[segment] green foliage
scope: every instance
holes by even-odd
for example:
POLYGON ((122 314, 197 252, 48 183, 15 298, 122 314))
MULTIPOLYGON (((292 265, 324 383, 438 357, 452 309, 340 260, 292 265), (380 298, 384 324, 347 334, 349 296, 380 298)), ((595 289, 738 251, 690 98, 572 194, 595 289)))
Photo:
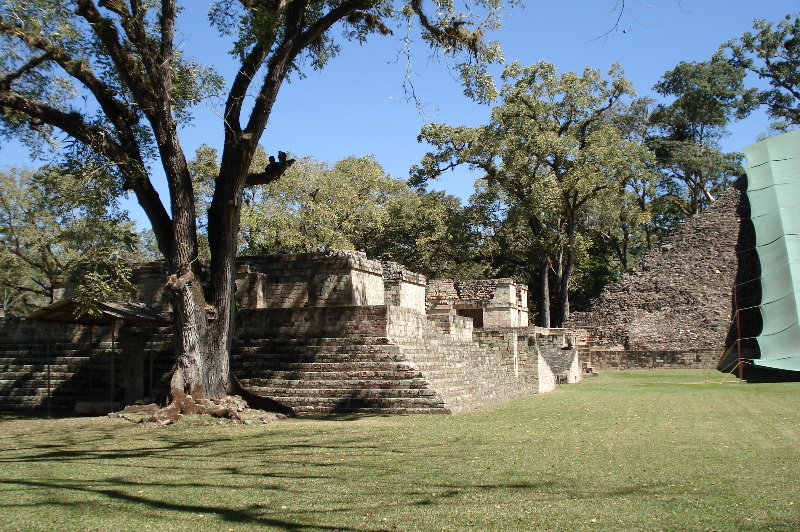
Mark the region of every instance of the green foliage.
MULTIPOLYGON (((606 218, 615 211, 606 207, 618 204, 620 195, 626 195, 630 183, 647 179, 650 154, 637 140, 626 137, 618 123, 622 102, 635 94, 618 65, 612 66, 605 79, 600 71, 588 68, 581 74, 570 72, 559 75, 552 64, 541 62, 527 68, 514 63, 506 68, 502 79, 507 83, 500 89, 501 103, 493 109, 491 124, 474 128, 431 124, 424 127, 419 137, 435 147, 412 172, 412 183, 418 186, 459 165, 466 165, 483 173, 478 197, 474 198, 478 212, 491 215, 489 207, 502 210, 502 215, 489 220, 490 238, 501 242, 491 248, 497 255, 494 264, 507 262, 523 280, 539 289, 539 315, 548 316, 550 303, 547 293, 551 283, 555 288, 556 324, 562 323, 569 314, 569 286, 572 273, 586 255, 588 234, 597 224, 593 214, 602 213, 606 218)), ((549 326, 549 316, 541 322, 549 326)))
POLYGON ((324 248, 353 249, 371 233, 386 222, 385 206, 387 199, 404 185, 400 182, 389 177, 372 157, 359 158, 349 157, 330 166, 307 158, 299 159, 279 181, 252 190, 246 197, 242 217, 242 250, 249 253, 267 253, 285 250, 296 252, 309 252, 324 248))
POLYGON ((398 262, 412 271, 420 273, 430 278, 471 279, 485 277, 489 268, 480 258, 481 236, 475 227, 472 212, 462 206, 459 198, 437 191, 413 191, 405 184, 385 204, 386 222, 374 232, 366 235, 361 248, 370 256, 383 260, 398 262))
MULTIPOLYGON (((349 157, 331 165, 305 157, 299 159, 275 182, 250 188, 245 194, 240 237, 239 254, 267 254, 279 252, 312 252, 321 249, 354 249, 366 252, 372 258, 398 262, 412 270, 430 277, 472 278, 480 276, 487 269, 473 258, 479 237, 473 226, 469 212, 462 207, 459 199, 440 192, 413 191, 405 181, 391 178, 372 157, 349 157)), ((189 164, 197 191, 211 195, 213 181, 218 172, 216 150, 203 145, 189 164)), ((197 213, 203 213, 210 201, 209 197, 197 196, 197 213)), ((261 148, 255 166, 263 166, 264 152, 261 148)), ((204 228, 203 214, 197 226, 204 228)))
POLYGON ((104 260, 90 263, 81 263, 76 273, 80 275, 80 281, 76 287, 74 299, 77 303, 77 315, 89 314, 97 317, 101 314, 96 304, 118 297, 125 292, 135 291, 135 286, 131 283, 132 269, 122 258, 115 255, 111 249, 105 248, 103 255, 104 260))
POLYGON ((104 177, 70 173, 62 168, 44 167, 35 172, 11 168, 8 172, 0 172, 0 284, 4 289, 9 314, 24 315, 32 309, 52 302, 53 283, 56 279, 83 282, 81 301, 86 303, 105 298, 112 292, 128 290, 128 274, 121 269, 121 261, 137 259, 139 237, 125 214, 119 211, 114 198, 109 196, 104 177))
POLYGON ((742 155, 738 153, 722 153, 718 141, 727 134, 726 127, 732 120, 748 114, 757 101, 756 90, 744 88, 745 70, 718 58, 712 61, 700 63, 681 63, 673 70, 667 72, 655 88, 661 95, 674 98, 671 103, 657 106, 650 118, 655 130, 648 139, 647 144, 656 153, 658 168, 662 175, 659 185, 659 214, 666 229, 671 229, 678 222, 705 209, 721 191, 728 187, 733 179, 744 173, 741 164, 742 155))
MULTIPOLYGON (((417 0, 400 5, 387 0, 330 0, 310 3, 299 0, 279 3, 221 0, 210 5, 208 18, 223 36, 231 36, 231 52, 242 64, 233 80, 226 81, 211 67, 184 55, 176 44, 181 35, 177 25, 182 8, 176 2, 78 1, 67 4, 53 0, 10 0, 0 5, 0 132, 21 139, 41 155, 56 147, 62 155, 76 152, 117 174, 117 185, 134 191, 151 221, 161 250, 171 262, 175 253, 190 254, 180 261, 192 261, 198 242, 178 242, 198 233, 190 228, 173 226, 171 216, 180 224, 199 219, 205 231, 228 233, 230 220, 239 220, 238 212, 230 217, 224 212, 238 206, 248 182, 247 175, 257 157, 256 150, 279 89, 291 72, 302 76, 305 67, 322 68, 340 51, 341 40, 365 42, 371 34, 388 35, 403 25, 431 45, 435 53, 445 55, 476 91, 491 90, 484 64, 501 59, 498 44, 485 41, 483 36, 500 25, 501 0, 477 0, 463 4, 447 1, 428 6, 417 0), (209 97, 225 97, 225 147, 215 179, 207 172, 203 182, 206 189, 195 193, 187 180, 189 173, 178 142, 176 126, 191 120, 191 108, 209 97), (212 190, 219 190, 220 217, 227 221, 218 229, 203 216, 194 217, 185 201, 189 196, 207 198, 203 211, 211 206, 212 190), (160 158, 172 193, 169 214, 149 183, 148 163, 160 158), (242 104, 248 94, 255 94, 255 103, 244 118, 242 104), (60 144, 59 130, 69 139, 66 145, 60 144)), ((214 248, 205 245, 206 254, 233 252, 216 239, 214 248)))
POLYGON ((754 72, 759 78, 768 82, 771 88, 759 92, 759 101, 767 106, 769 115, 778 121, 778 129, 800 124, 800 19, 798 15, 787 14, 785 19, 776 24, 760 19, 754 21, 753 32, 746 32, 738 39, 732 40, 722 46, 718 55, 720 61, 729 61, 731 65, 754 72))

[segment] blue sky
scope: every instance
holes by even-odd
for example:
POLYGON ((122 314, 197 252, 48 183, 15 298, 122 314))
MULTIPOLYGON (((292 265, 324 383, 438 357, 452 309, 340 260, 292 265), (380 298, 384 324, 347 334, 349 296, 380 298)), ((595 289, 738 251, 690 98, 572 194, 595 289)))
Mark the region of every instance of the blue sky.
MULTIPOLYGON (((347 156, 373 155, 393 177, 406 178, 410 167, 421 159, 428 147, 416 141, 421 126, 430 121, 473 126, 488 122, 490 110, 464 97, 459 83, 445 63, 431 58, 423 42, 412 42, 412 79, 418 99, 425 104, 422 113, 413 104, 403 102, 406 60, 400 53, 405 30, 399 27, 394 37, 382 38, 375 35, 367 45, 344 43, 343 52, 324 69, 284 85, 262 142, 270 154, 282 150, 332 163, 347 156)), ((617 0, 529 0, 526 7, 509 9, 503 28, 492 36, 502 43, 506 61, 516 60, 527 65, 543 60, 554 63, 559 71, 582 70, 588 66, 606 71, 614 61, 620 63, 640 95, 658 97, 651 89, 660 77, 681 61, 702 61, 710 58, 720 44, 749 30, 755 17, 777 22, 787 14, 800 11, 800 2, 784 0, 661 0, 656 4, 630 0, 630 11, 623 13, 618 30, 611 31, 619 14, 617 0)), ((182 14, 183 48, 187 54, 216 67, 225 75, 235 67, 227 53, 226 44, 208 24, 200 2, 191 2, 182 14)), ((214 101, 198 106, 194 123, 182 131, 182 144, 190 158, 201 143, 221 147, 222 131, 214 101)), ((769 123, 761 112, 733 126, 731 136, 724 141, 724 148, 730 152, 754 143, 769 123)), ((468 198, 475 176, 463 170, 446 175, 430 187, 468 198)), ((0 157, 0 166, 31 164, 23 147, 3 141, 0 157)), ((133 216, 141 216, 131 204, 133 216)))

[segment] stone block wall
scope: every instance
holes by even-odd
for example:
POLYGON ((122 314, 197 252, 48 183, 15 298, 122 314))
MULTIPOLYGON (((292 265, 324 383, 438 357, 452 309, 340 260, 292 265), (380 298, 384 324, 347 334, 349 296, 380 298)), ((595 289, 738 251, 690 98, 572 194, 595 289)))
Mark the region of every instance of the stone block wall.
POLYGON ((385 295, 385 304, 412 309, 424 314, 425 310, 426 279, 423 275, 412 272, 393 262, 383 262, 383 279, 385 295))
POLYGON ((284 308, 307 307, 361 306, 382 305, 385 300, 382 266, 380 262, 367 259, 363 253, 338 251, 333 251, 326 253, 319 253, 276 255, 265 257, 249 257, 241 259, 237 275, 237 292, 242 294, 239 300, 241 305, 250 308, 284 308))
POLYGON ((529 348, 527 329, 513 328, 486 328, 474 330, 473 337, 482 348, 495 352, 505 370, 518 375, 522 373, 528 376, 536 376, 537 370, 536 358, 537 353, 529 348))
POLYGON ((627 370, 640 369, 644 370, 659 369, 715 369, 723 355, 724 349, 701 349, 678 351, 633 350, 606 350, 592 349, 589 356, 589 365, 595 370, 627 370))
POLYGON ((473 321, 471 318, 462 316, 444 315, 428 315, 427 320, 435 324, 436 326, 455 340, 459 341, 468 342, 473 340, 473 331, 474 333, 473 321))
POLYGON ((28 322, 6 319, 0 319, 0 408, 51 408, 55 410, 72 410, 78 401, 101 402, 131 402, 149 394, 162 401, 168 390, 168 374, 174 362, 171 328, 143 328, 124 326, 118 322, 113 339, 110 326, 86 326, 70 324, 28 322))
MULTIPOLYGON (((141 263, 132 265, 132 275, 131 282, 137 289, 133 292, 121 295, 121 300, 144 304, 156 310, 167 312, 172 311, 172 300, 171 295, 165 287, 165 281, 170 272, 165 261, 155 261, 150 263, 141 263)), ((62 278, 60 281, 54 282, 54 300, 61 300, 75 297, 75 283, 62 278)))
POLYGON ((318 307, 283 309, 243 309, 237 315, 237 337, 257 340, 278 338, 331 337, 368 337, 387 336, 388 318, 385 305, 368 307, 318 307))

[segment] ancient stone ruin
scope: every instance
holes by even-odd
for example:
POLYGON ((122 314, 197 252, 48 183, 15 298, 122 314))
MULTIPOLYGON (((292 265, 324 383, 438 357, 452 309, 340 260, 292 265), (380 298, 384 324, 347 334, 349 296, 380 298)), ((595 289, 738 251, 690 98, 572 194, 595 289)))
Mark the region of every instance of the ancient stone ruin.
MULTIPOLYGON (((325 253, 246 257, 239 260, 236 274, 237 324, 231 362, 234 374, 248 391, 274 399, 300 413, 358 412, 381 413, 457 413, 519 397, 553 390, 557 382, 575 382, 581 378, 575 349, 570 338, 527 326, 526 291, 508 279, 461 284, 450 281, 428 284, 425 278, 396 264, 376 262, 357 252, 330 251, 325 253)), ((173 359, 172 328, 121 322, 109 327, 44 324, 4 319, 0 321, 0 407, 33 407, 72 408, 76 403, 115 402, 122 406, 144 398, 164 400, 173 359)), ((155 263, 136 268, 137 293, 131 295, 131 300, 169 313, 171 301, 163 286, 166 272, 163 264, 155 263)), ((70 296, 66 286, 61 297, 70 296)))
MULTIPOLYGON (((587 312, 574 312, 565 326, 583 339, 581 362, 595 369, 616 369, 665 367, 716 368, 738 336, 732 328, 734 311, 733 288, 737 278, 754 267, 747 251, 754 246, 748 242, 741 223, 744 195, 732 186, 704 212, 685 221, 672 235, 646 254, 637 268, 606 287, 587 312)), ((739 299, 748 297, 740 292, 739 299)))
POLYGON ((428 283, 426 293, 426 307, 428 315, 455 315, 473 318, 473 327, 526 327, 529 320, 527 286, 518 285, 513 279, 504 278, 500 279, 455 281, 451 280, 433 280, 428 283))

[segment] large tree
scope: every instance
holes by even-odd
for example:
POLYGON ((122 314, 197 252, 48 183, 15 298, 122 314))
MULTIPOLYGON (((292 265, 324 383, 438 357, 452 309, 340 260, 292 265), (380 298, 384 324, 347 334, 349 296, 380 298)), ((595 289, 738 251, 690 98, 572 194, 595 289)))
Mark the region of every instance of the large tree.
POLYGON ((633 88, 615 65, 605 78, 600 71, 588 68, 582 73, 569 72, 559 75, 552 64, 541 62, 529 67, 512 64, 504 71, 505 84, 500 91, 501 103, 493 109, 491 123, 476 128, 433 124, 423 127, 420 137, 435 147, 414 170, 414 184, 421 185, 457 165, 466 165, 483 173, 483 181, 522 233, 517 241, 526 247, 521 252, 532 287, 538 291, 539 326, 561 325, 569 316, 569 282, 585 243, 583 232, 590 206, 612 201, 624 189, 630 175, 643 172, 649 154, 641 145, 624 137, 613 121, 619 103, 633 94, 633 88), (550 285, 555 289, 555 298, 550 296, 550 285), (551 302, 556 309, 551 318, 551 302))
POLYGON ((709 62, 691 63, 682 62, 666 73, 654 87, 657 92, 672 101, 656 106, 650 118, 654 129, 647 141, 649 147, 655 152, 662 177, 659 184, 661 223, 668 229, 674 228, 675 223, 704 210, 731 181, 742 172, 740 153, 726 153, 721 150, 719 141, 727 135, 727 127, 730 122, 749 113, 757 103, 757 92, 744 86, 745 71, 718 58, 709 62))
POLYGON ((769 84, 769 88, 759 91, 760 102, 766 106, 770 116, 778 121, 775 128, 783 129, 789 126, 800 125, 800 16, 787 14, 784 19, 776 24, 760 19, 754 21, 753 32, 747 31, 738 39, 732 40, 722 46, 715 60, 729 62, 732 66, 745 69, 754 73, 769 84))
POLYGON ((340 30, 343 39, 364 41, 372 34, 390 34, 392 21, 416 21, 425 41, 444 54, 466 58, 461 65, 465 79, 480 80, 467 89, 480 91, 483 62, 498 58, 498 47, 484 41, 483 34, 497 25, 500 0, 475 0, 461 9, 451 2, 425 4, 420 0, 398 3, 387 0, 223 0, 213 3, 209 17, 222 34, 231 37, 231 51, 239 66, 229 81, 180 52, 180 12, 199 9, 196 3, 179 6, 177 0, 6 0, 0 6, 0 113, 5 133, 33 142, 66 137, 66 145, 82 157, 92 157, 113 171, 123 188, 132 191, 150 221, 159 247, 173 272, 167 283, 176 303, 176 365, 171 384, 172 391, 210 397, 224 396, 232 387, 229 360, 234 316, 233 279, 243 194, 247 187, 276 181, 292 162, 280 153, 259 172, 251 173, 251 163, 264 133, 280 88, 293 71, 306 67, 320 68, 340 50, 334 31, 340 30), (208 285, 200 285, 194 186, 180 138, 181 124, 189 118, 192 106, 210 94, 222 94, 225 101, 219 127, 224 139, 211 202, 207 212, 210 261, 208 285), (169 188, 168 201, 163 203, 151 181, 150 164, 161 166, 169 188))

